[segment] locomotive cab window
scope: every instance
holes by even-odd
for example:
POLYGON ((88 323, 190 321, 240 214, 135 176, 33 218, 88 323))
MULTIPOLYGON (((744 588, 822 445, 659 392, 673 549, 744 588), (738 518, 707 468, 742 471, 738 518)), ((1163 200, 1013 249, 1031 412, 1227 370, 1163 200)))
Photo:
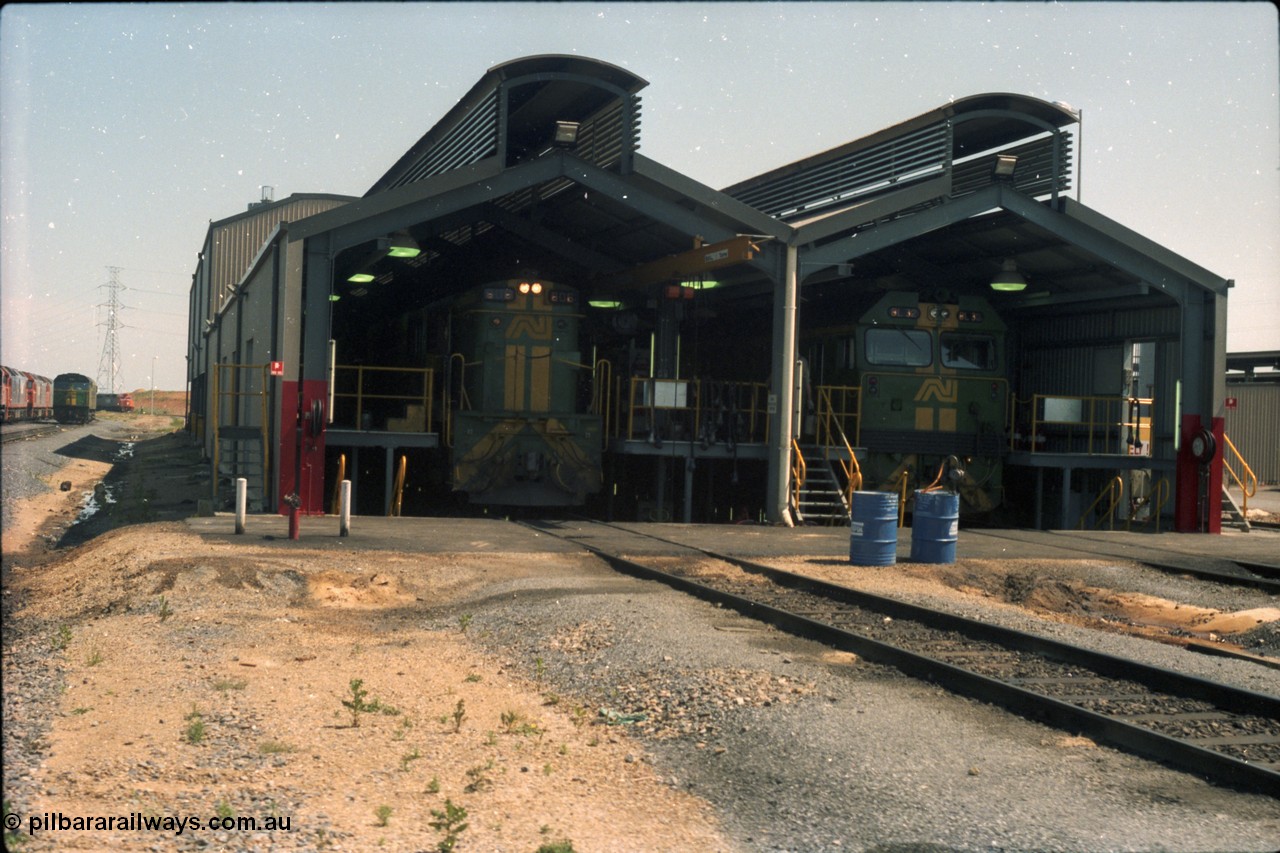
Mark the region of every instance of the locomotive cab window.
POLYGON ((865 340, 867 360, 869 365, 884 366, 900 366, 917 367, 930 365, 932 358, 932 335, 927 331, 916 329, 886 328, 877 328, 867 330, 865 340))
POLYGON ((994 370, 996 366, 996 347, 994 338, 986 336, 978 336, 944 332, 941 336, 941 362, 944 367, 959 369, 980 370, 994 370))

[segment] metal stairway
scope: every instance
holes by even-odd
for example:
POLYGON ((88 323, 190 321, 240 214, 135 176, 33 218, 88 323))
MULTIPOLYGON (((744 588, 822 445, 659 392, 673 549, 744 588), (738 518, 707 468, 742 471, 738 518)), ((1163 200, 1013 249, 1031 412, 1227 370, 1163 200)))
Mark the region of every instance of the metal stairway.
POLYGON ((850 524, 850 511, 843 492, 832 466, 825 456, 822 447, 800 445, 799 449, 804 462, 805 475, 797 490, 795 512, 800 523, 832 526, 850 524))
POLYGON ((1249 532, 1251 527, 1246 516, 1225 484, 1222 488, 1221 511, 1223 525, 1237 528, 1244 532, 1249 532))

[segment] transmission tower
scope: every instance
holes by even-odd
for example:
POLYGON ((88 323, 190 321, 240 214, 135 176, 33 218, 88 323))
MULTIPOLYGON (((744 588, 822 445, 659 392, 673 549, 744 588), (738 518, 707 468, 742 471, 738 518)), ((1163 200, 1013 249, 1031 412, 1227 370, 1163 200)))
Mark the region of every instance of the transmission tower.
POLYGON ((104 393, 118 394, 118 377, 120 366, 120 350, 118 332, 121 325, 119 317, 122 306, 119 300, 119 292, 127 288, 119 281, 120 267, 107 267, 110 277, 109 282, 98 287, 107 289, 107 301, 97 307, 106 308, 106 320, 97 324, 107 326, 96 381, 99 388, 104 393))

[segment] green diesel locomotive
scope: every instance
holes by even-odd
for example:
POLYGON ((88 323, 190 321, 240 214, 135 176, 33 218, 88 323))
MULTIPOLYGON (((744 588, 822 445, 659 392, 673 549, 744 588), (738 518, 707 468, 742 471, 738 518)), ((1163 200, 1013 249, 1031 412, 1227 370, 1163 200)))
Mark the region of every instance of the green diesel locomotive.
POLYGON ((579 348, 580 304, 577 289, 529 277, 494 282, 469 290, 452 308, 452 384, 458 391, 451 424, 453 489, 465 493, 471 503, 518 506, 574 506, 601 489, 602 417, 591 412, 591 366, 584 364, 579 348))
POLYGON ((809 330, 801 337, 810 372, 811 408, 816 425, 836 423, 858 452, 864 489, 912 492, 945 479, 960 492, 962 512, 971 513, 993 510, 1003 499, 1003 460, 1006 454, 1009 395, 1005 324, 983 297, 943 295, 931 298, 909 291, 890 291, 868 307, 860 307, 853 322, 826 324, 809 330))

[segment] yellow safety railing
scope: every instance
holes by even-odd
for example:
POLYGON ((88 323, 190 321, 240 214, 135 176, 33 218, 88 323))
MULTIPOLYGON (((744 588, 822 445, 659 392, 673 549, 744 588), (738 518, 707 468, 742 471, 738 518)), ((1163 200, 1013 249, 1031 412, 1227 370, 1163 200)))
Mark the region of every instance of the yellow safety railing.
POLYGON ((791 507, 798 512, 800 502, 800 494, 807 475, 807 465, 798 442, 793 438, 791 442, 792 457, 791 470, 791 482, 792 488, 791 507))
POLYGON ((405 485, 407 462, 407 456, 401 455, 398 461, 392 494, 391 503, 387 511, 387 517, 399 517, 401 514, 403 493, 405 485))
POLYGON ((217 473, 220 460, 220 432, 225 427, 241 427, 256 428, 260 435, 262 460, 262 486, 264 496, 269 492, 267 480, 270 469, 270 449, 267 432, 270 421, 268 408, 269 364, 245 364, 221 363, 214 365, 212 380, 212 404, 211 421, 214 432, 212 456, 213 483, 213 497, 217 497, 218 478, 217 473), (241 399, 253 402, 256 398, 258 413, 258 424, 241 421, 247 414, 240 405, 241 399), (229 402, 233 423, 222 424, 222 403, 224 396, 229 402), (224 383, 223 372, 230 372, 229 382, 224 383), (256 376, 260 376, 259 382, 252 381, 256 376))
POLYGON ((1103 455, 1107 454, 1150 455, 1153 430, 1153 399, 1121 396, 1096 396, 1035 394, 1028 400, 1015 400, 1010 409, 1010 450, 1018 450, 1018 405, 1023 406, 1022 425, 1029 429, 1027 450, 1103 455))
POLYGON ((342 404, 342 409, 331 413, 331 421, 340 424, 347 424, 347 401, 354 401, 354 416, 350 424, 353 429, 364 429, 364 415, 373 401, 389 401, 393 403, 405 403, 405 422, 417 420, 410 417, 411 407, 421 407, 423 418, 423 431, 428 431, 433 421, 434 371, 429 368, 416 368, 358 365, 334 365, 332 394, 336 411, 342 404), (369 390, 370 382, 379 384, 384 389, 391 388, 398 389, 393 393, 380 393, 369 390), (354 376, 354 390, 342 390, 352 388, 351 377, 354 376))
MULTIPOLYGON (((1092 503, 1084 512, 1079 519, 1077 527, 1080 531, 1085 529, 1085 521, 1088 517, 1103 501, 1107 501, 1107 508, 1106 512, 1109 529, 1114 530, 1116 510, 1122 500, 1124 487, 1122 478, 1118 475, 1109 481, 1092 503)), ((1095 523, 1094 528, 1099 526, 1095 523)))
MULTIPOLYGON (((630 378, 629 392, 625 395, 618 393, 620 407, 625 396, 627 407, 625 437, 629 440, 648 437, 642 434, 654 428, 658 413, 665 412, 671 417, 684 419, 678 422, 685 432, 678 440, 696 440, 701 434, 705 419, 716 414, 717 410, 709 409, 705 391, 713 382, 694 379, 671 380, 639 376, 630 378)), ((767 416, 767 387, 764 383, 744 382, 718 382, 722 395, 720 407, 724 408, 724 394, 732 397, 731 413, 743 419, 739 442, 768 442, 769 420, 767 416)), ((621 392, 621 376, 617 384, 621 392)), ((616 422, 622 423, 620 414, 616 422)))
POLYGON ((1126 530, 1133 530, 1133 519, 1142 508, 1150 506, 1150 514, 1147 521, 1139 522, 1144 529, 1149 522, 1154 521, 1154 532, 1160 533, 1160 517, 1165 506, 1171 498, 1171 491, 1167 478, 1161 477, 1156 483, 1152 491, 1146 495, 1131 499, 1129 515, 1126 521, 1126 530))
POLYGON ((905 513, 907 489, 909 476, 909 471, 904 469, 899 476, 897 486, 899 494, 899 499, 898 503, 899 511, 899 521, 898 526, 901 530, 905 525, 905 513))
POLYGON ((340 454, 338 462, 338 466, 331 499, 331 514, 336 515, 340 513, 341 491, 341 484, 346 478, 346 465, 347 463, 346 454, 340 454))
POLYGON ((1256 474, 1243 457, 1229 437, 1224 433, 1225 446, 1228 452, 1224 452, 1224 470, 1232 482, 1241 489, 1242 497, 1240 509, 1247 519, 1248 505, 1248 499, 1256 494, 1258 482, 1256 474))
POLYGON ((831 448, 842 448, 849 458, 841 456, 836 459, 837 469, 843 476, 845 505, 851 508, 853 492, 861 489, 862 479, 860 467, 844 426, 851 416, 856 436, 859 420, 858 414, 860 395, 860 388, 844 386, 817 386, 816 423, 817 442, 823 449, 825 460, 831 464, 831 448))

